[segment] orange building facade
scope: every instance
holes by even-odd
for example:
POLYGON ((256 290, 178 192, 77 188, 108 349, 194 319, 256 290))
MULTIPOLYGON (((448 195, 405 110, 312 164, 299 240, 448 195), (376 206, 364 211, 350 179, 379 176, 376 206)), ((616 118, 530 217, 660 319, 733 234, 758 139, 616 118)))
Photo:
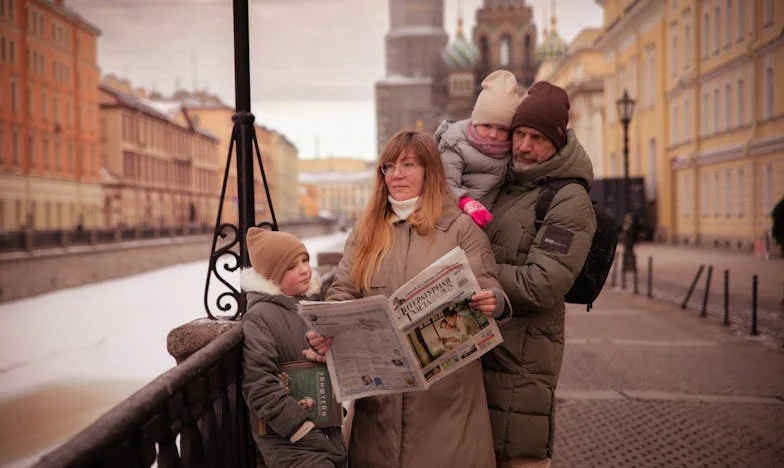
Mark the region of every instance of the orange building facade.
POLYGON ((100 87, 103 169, 102 174, 104 223, 107 227, 124 226, 181 226, 191 224, 213 224, 217 211, 219 188, 219 139, 202 128, 180 103, 156 103, 137 95, 127 81, 108 77, 100 87))
POLYGON ((69 229, 79 227, 103 227, 102 196, 99 182, 100 148, 98 87, 100 76, 97 60, 97 41, 100 31, 58 0, 50 2, 30 0, 2 0, 0 4, 0 229, 14 230, 26 227, 37 229, 69 229))

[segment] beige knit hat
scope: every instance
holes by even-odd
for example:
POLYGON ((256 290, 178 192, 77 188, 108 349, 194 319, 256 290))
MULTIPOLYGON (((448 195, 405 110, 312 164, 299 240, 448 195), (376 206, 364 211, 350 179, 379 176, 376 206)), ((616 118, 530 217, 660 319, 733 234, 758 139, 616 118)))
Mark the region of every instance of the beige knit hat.
POLYGON ((255 227, 248 228, 246 239, 249 259, 252 267, 261 276, 279 285, 290 264, 300 253, 309 253, 303 243, 294 236, 288 233, 279 231, 271 231, 255 227))
POLYGON ((476 125, 485 124, 494 124, 509 127, 513 116, 520 102, 521 98, 518 93, 518 86, 516 78, 511 72, 504 70, 496 70, 485 78, 481 85, 483 89, 477 99, 471 117, 471 122, 476 125))

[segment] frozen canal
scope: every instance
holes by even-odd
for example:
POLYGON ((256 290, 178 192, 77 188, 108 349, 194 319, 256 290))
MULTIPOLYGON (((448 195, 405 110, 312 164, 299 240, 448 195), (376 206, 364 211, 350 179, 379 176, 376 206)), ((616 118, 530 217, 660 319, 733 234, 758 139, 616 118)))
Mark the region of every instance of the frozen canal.
MULTIPOLYGON (((134 276, 51 293, 0 305, 0 467, 28 467, 43 453, 66 440, 110 408, 175 364, 166 350, 166 336, 171 329, 197 318, 204 317, 203 292, 207 269, 207 260, 166 268, 134 276)), ((314 264, 317 252, 342 250, 346 233, 304 239, 314 264)))

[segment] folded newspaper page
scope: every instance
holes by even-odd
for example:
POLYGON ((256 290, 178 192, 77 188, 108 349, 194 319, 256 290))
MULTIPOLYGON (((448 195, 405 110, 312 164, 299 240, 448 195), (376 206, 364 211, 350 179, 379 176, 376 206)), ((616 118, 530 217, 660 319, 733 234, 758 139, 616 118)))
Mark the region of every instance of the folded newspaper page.
POLYGON ((394 292, 390 298, 380 295, 350 301, 330 302, 302 301, 299 313, 314 331, 333 338, 331 349, 327 354, 327 364, 335 396, 340 402, 373 395, 424 390, 440 379, 473 361, 503 341, 496 322, 468 305, 470 299, 480 288, 463 250, 459 246, 441 257, 394 292))

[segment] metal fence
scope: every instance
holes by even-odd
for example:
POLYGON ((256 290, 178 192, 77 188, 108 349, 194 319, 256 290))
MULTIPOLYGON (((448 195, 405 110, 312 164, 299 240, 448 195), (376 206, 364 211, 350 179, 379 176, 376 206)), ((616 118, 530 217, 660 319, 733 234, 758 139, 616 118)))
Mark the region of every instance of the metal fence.
POLYGON ((34 467, 39 468, 130 468, 149 467, 156 463, 159 468, 187 467, 210 467, 247 468, 256 467, 256 449, 250 431, 247 407, 241 393, 241 362, 243 335, 239 323, 175 367, 160 376, 104 415, 65 444, 44 456, 34 467))
POLYGON ((165 227, 144 227, 101 229, 44 230, 29 230, 0 232, 0 252, 27 251, 39 249, 98 244, 105 244, 114 242, 185 236, 204 235, 213 231, 209 225, 191 225, 189 226, 165 227))

